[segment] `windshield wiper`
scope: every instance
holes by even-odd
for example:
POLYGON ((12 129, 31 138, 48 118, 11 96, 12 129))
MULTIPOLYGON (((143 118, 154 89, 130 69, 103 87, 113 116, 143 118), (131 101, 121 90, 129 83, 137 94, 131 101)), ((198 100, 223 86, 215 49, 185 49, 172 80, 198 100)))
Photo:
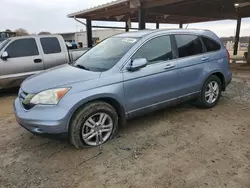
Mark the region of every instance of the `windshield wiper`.
POLYGON ((82 65, 78 64, 77 66, 76 64, 76 67, 86 70, 91 70, 82 65))

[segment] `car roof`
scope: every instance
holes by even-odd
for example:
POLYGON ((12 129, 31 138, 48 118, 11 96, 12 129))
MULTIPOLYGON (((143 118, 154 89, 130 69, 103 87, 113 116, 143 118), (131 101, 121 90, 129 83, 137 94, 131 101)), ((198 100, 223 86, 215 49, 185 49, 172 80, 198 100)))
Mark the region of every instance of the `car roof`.
POLYGON ((33 38, 40 38, 53 37, 57 37, 57 38, 62 36, 58 35, 50 34, 48 35, 32 35, 20 36, 10 37, 10 39, 18 39, 33 38))
POLYGON ((196 29, 153 29, 151 30, 144 30, 132 32, 128 32, 116 35, 114 36, 119 37, 126 37, 137 38, 141 38, 151 34, 157 34, 161 33, 168 34, 186 34, 190 33, 191 34, 204 34, 212 32, 208 30, 196 29))
POLYGON ((157 30, 141 30, 139 31, 135 31, 123 33, 115 35, 115 36, 120 37, 129 37, 136 38, 140 38, 144 36, 148 35, 156 31, 157 30))

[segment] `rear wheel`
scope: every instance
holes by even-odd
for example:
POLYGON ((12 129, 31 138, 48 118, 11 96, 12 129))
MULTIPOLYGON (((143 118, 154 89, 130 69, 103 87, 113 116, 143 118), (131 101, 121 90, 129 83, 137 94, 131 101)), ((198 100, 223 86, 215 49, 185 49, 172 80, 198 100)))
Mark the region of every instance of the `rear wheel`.
POLYGON ((199 107, 206 108, 211 108, 215 106, 218 102, 221 96, 222 86, 221 80, 216 76, 215 75, 211 75, 205 82, 202 89, 201 94, 197 102, 197 104, 199 107))
POLYGON ((114 108, 110 105, 104 102, 94 102, 87 105, 78 111, 74 116, 70 124, 70 130, 69 134, 70 142, 77 148, 91 147, 100 145, 104 143, 108 140, 113 137, 117 130, 118 124, 118 116, 114 108))

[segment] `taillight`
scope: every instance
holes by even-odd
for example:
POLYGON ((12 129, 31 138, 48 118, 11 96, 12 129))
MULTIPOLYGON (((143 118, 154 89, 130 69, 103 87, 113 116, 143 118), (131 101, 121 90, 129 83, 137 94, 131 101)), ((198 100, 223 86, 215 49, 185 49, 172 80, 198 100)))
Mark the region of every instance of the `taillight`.
POLYGON ((228 59, 228 63, 230 63, 230 54, 228 50, 225 51, 227 51, 228 59))

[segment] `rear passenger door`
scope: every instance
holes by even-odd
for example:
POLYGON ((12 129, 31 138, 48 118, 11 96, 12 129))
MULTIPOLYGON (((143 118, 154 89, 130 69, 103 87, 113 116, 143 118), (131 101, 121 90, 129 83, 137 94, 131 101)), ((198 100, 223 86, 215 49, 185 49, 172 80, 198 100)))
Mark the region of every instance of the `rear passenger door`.
POLYGON ((201 85, 204 80, 204 76, 206 75, 206 71, 210 69, 209 68, 207 62, 210 59, 203 53, 205 53, 205 49, 203 44, 199 36, 183 34, 177 35, 175 35, 176 44, 177 48, 178 60, 178 78, 179 94, 181 98, 196 95, 201 89, 201 85))
POLYGON ((47 37, 41 37, 40 40, 43 53, 43 57, 45 69, 49 69, 49 68, 57 66, 68 63, 68 54, 61 49, 65 49, 64 48, 60 46, 60 43, 57 37, 49 36, 47 37))
POLYGON ((220 62, 223 63, 223 58, 226 58, 227 61, 228 57, 226 51, 224 52, 225 56, 223 56, 223 54, 221 52, 222 49, 221 44, 220 44, 216 41, 210 38, 203 36, 201 36, 201 38, 206 50, 205 54, 202 56, 207 59, 206 62, 211 67, 219 67, 220 62))

